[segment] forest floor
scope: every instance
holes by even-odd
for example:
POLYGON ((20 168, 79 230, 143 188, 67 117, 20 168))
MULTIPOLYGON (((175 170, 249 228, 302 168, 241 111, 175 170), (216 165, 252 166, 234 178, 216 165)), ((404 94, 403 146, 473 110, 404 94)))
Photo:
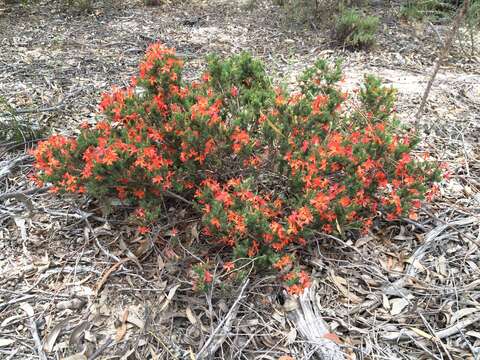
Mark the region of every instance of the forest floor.
MULTIPOLYGON (((138 238, 126 223, 102 221, 93 201, 86 199, 81 203, 34 190, 28 176, 32 168, 23 146, 0 146, 0 359, 9 359, 134 359, 203 358, 198 354, 204 343, 221 342, 216 358, 247 359, 314 359, 316 349, 298 332, 290 314, 298 304, 285 298, 272 277, 252 276, 247 288, 214 286, 208 294, 193 292, 188 273, 194 250, 201 258, 205 256, 194 236, 175 248, 138 238), (15 192, 24 193, 16 197, 4 196, 15 192), (229 309, 236 303, 234 315, 229 309)), ((82 120, 95 120, 101 92, 127 84, 148 44, 157 40, 175 48, 187 60, 187 77, 198 76, 209 52, 225 56, 247 50, 263 60, 274 80, 291 84, 300 71, 320 57, 332 60, 342 57, 347 89, 359 84, 364 73, 373 73, 398 90, 398 113, 402 121, 411 124, 449 26, 429 23, 407 24, 394 15, 397 8, 369 8, 383 19, 377 46, 369 51, 350 52, 333 43, 322 21, 293 24, 287 11, 268 2, 239 3, 232 1, 189 2, 151 7, 132 1, 94 9, 91 15, 77 15, 65 11, 57 2, 41 1, 23 5, 0 5, 0 121, 6 121, 16 109, 18 119, 58 133, 71 134, 82 120)), ((418 150, 428 150, 437 160, 448 164, 452 176, 441 184, 441 194, 434 203, 425 205, 417 222, 404 221, 386 224, 370 235, 354 241, 319 244, 318 251, 305 260, 312 268, 317 309, 350 359, 480 359, 480 97, 480 49, 472 49, 467 36, 458 38, 449 58, 436 79, 422 119, 418 125, 423 140, 418 150)))

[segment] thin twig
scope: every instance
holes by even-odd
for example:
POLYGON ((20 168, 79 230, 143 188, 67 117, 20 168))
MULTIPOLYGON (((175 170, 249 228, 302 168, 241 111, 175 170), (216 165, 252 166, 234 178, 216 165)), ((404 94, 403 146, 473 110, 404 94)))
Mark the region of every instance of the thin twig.
POLYGON ((203 359, 213 355, 218 349, 222 342, 220 341, 213 342, 217 336, 217 334, 223 329, 224 334, 228 332, 234 317, 238 309, 240 302, 243 297, 244 292, 246 288, 249 283, 249 279, 247 278, 243 285, 237 298, 226 315, 218 325, 209 338, 204 344, 196 356, 196 359, 203 359))
POLYGON ((107 349, 113 341, 114 340, 110 337, 108 337, 106 341, 87 359, 89 360, 93 360, 100 356, 103 351, 105 351, 106 347, 107 349))
POLYGON ((47 357, 43 349, 43 347, 38 331, 37 325, 34 316, 30 316, 31 314, 27 314, 28 315, 29 328, 33 339, 36 346, 38 357, 42 360, 47 360, 47 357))
POLYGON ((22 156, 12 160, 7 161, 3 161, 0 164, 6 163, 6 166, 1 168, 0 171, 0 179, 1 179, 9 175, 14 168, 18 165, 22 163, 27 160, 33 160, 33 157, 30 155, 24 155, 22 156))
POLYGON ((466 13, 469 6, 469 0, 464 0, 463 4, 456 16, 454 20, 453 25, 450 32, 440 53, 436 64, 433 72, 425 90, 418 110, 415 116, 415 124, 418 125, 419 120, 422 114, 428 97, 435 78, 440 68, 448 54, 452 45, 455 36, 466 13))
POLYGON ((179 200, 189 205, 193 205, 193 202, 190 201, 179 195, 168 190, 165 190, 165 195, 168 195, 166 196, 171 197, 179 200))

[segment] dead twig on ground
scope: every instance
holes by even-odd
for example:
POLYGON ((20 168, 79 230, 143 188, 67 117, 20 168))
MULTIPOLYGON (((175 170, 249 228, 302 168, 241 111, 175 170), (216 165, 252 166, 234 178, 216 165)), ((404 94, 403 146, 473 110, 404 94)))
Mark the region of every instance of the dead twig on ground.
POLYGON ((110 337, 108 337, 104 343, 87 359, 90 360, 94 360, 104 352, 110 345, 113 341, 114 340, 110 337))
POLYGON ((294 310, 288 313, 288 317, 294 322, 295 326, 306 340, 311 344, 315 346, 315 351, 322 359, 335 360, 341 360, 345 359, 345 355, 341 350, 339 345, 332 341, 328 336, 330 333, 329 327, 321 317, 317 299, 316 298, 317 294, 314 286, 312 286, 296 299, 294 299, 297 305, 294 310))
POLYGON ((462 6, 458 12, 453 22, 453 25, 448 35, 444 45, 440 53, 436 64, 435 65, 434 70, 429 81, 425 90, 418 110, 415 116, 415 124, 418 125, 419 120, 423 112, 427 99, 436 76, 440 68, 448 54, 452 45, 454 38, 467 11, 469 7, 469 0, 464 0, 462 6))
POLYGON ((15 159, 6 161, 2 161, 0 165, 1 169, 0 170, 0 180, 9 175, 11 172, 16 166, 21 164, 27 161, 33 160, 33 157, 30 155, 24 155, 15 159))
POLYGON ((34 316, 34 311, 30 304, 26 303, 24 303, 20 305, 22 309, 26 313, 28 317, 29 327, 30 331, 36 347, 38 356, 41 360, 47 360, 46 354, 45 354, 41 340, 39 336, 37 325, 34 316))
POLYGON ((249 279, 247 278, 242 287, 237 298, 226 315, 218 325, 196 355, 195 359, 199 360, 203 359, 208 358, 214 355, 224 341, 230 329, 238 311, 239 306, 244 294, 246 288, 249 283, 249 279))

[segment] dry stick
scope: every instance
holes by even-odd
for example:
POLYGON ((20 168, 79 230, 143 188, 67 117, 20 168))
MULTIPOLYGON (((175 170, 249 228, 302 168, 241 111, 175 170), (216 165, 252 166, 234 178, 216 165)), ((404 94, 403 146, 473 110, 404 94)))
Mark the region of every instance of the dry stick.
MULTIPOLYGON (((470 325, 478 323, 480 320, 480 314, 476 314, 459 321, 455 324, 444 329, 436 331, 434 331, 434 335, 427 339, 437 341, 450 337, 462 331, 470 325)), ((405 329, 400 332, 396 333, 392 336, 387 333, 382 334, 382 338, 388 341, 397 341, 408 340, 412 338, 418 339, 423 338, 418 333, 414 331, 409 329, 405 329)))
POLYGON ((315 297, 316 291, 315 287, 311 287, 296 299, 297 305, 296 309, 288 314, 288 318, 294 323, 296 328, 304 338, 306 338, 308 343, 313 344, 315 347, 314 351, 318 354, 321 359, 336 360, 343 360, 346 358, 339 345, 335 342, 326 336, 330 331, 328 326, 320 315, 320 311, 318 303, 315 297))
POLYGON ((106 348, 108 348, 113 341, 114 340, 110 337, 108 337, 104 343, 87 359, 89 360, 93 360, 95 359, 102 354, 102 352, 106 350, 106 348))
POLYGON ((28 317, 28 323, 32 337, 34 341, 37 351, 38 356, 40 360, 47 360, 47 357, 43 349, 42 341, 41 340, 38 331, 37 325, 35 319, 33 315, 33 310, 28 310, 24 310, 28 317))
POLYGON ((445 42, 444 46, 441 51, 433 72, 425 90, 422 99, 419 109, 415 116, 415 125, 417 125, 423 111, 434 80, 441 66, 449 52, 453 42, 455 36, 466 13, 469 6, 469 0, 464 0, 463 4, 461 8, 458 12, 454 20, 453 25, 449 33, 445 42))
POLYGON ((0 179, 2 179, 10 174, 13 169, 18 165, 28 160, 32 160, 34 158, 30 155, 25 155, 15 159, 7 161, 1 161, 0 165, 6 164, 5 166, 0 169, 0 179))
POLYGON ((210 357, 216 352, 223 342, 227 334, 230 330, 233 321, 236 314, 245 290, 249 283, 249 279, 247 278, 243 285, 237 298, 224 318, 218 325, 209 338, 202 347, 196 355, 195 359, 202 359, 210 357))

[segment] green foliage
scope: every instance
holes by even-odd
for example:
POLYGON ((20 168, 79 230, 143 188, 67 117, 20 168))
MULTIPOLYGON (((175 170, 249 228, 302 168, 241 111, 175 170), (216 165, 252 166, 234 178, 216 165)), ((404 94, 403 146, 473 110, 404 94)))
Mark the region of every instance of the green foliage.
POLYGON ((466 21, 467 25, 471 30, 480 28, 480 0, 472 0, 470 4, 469 11, 468 9, 466 21))
MULTIPOLYGON (((453 18, 458 8, 463 4, 463 0, 408 0, 406 4, 402 6, 400 12, 401 16, 409 20, 424 20, 426 19, 430 21, 444 21, 453 18)), ((480 16, 480 0, 471 0, 466 22, 468 26, 475 27, 479 26, 480 16)))
POLYGON ((352 48, 368 48, 375 44, 375 38, 379 25, 379 18, 374 16, 364 16, 359 10, 351 8, 352 9, 343 8, 337 17, 335 25, 335 36, 337 40, 345 46, 352 48))
POLYGON ((2 96, 0 98, 0 144, 9 147, 27 143, 42 136, 44 129, 20 116, 17 115, 15 111, 2 96))
POLYGON ((407 19, 420 20, 427 18, 431 20, 435 20, 444 19, 452 16, 456 8, 456 6, 452 3, 447 2, 443 0, 408 0, 406 4, 402 6, 400 14, 407 19))
POLYGON ((94 9, 94 4, 95 0, 64 0, 64 5, 68 10, 80 13, 91 13, 94 9))

